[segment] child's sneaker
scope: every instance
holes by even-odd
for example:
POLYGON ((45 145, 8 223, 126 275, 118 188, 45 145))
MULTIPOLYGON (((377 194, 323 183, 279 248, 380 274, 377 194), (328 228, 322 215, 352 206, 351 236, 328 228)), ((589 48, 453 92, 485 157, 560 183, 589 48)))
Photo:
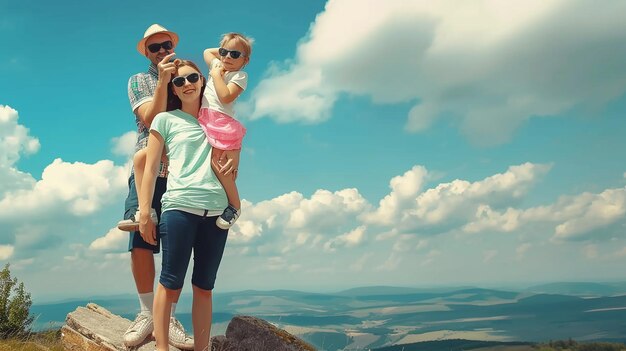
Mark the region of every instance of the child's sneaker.
POLYGON ((230 204, 218 218, 217 217, 216 223, 219 228, 224 229, 228 229, 234 225, 240 214, 240 212, 232 206, 230 204))
MULTIPOLYGON (((139 219, 140 213, 138 209, 137 212, 128 219, 123 220, 118 222, 117 228, 122 231, 126 231, 130 232, 139 231, 139 219)), ((158 218, 155 209, 151 208, 150 215, 154 223, 158 226, 158 218)))

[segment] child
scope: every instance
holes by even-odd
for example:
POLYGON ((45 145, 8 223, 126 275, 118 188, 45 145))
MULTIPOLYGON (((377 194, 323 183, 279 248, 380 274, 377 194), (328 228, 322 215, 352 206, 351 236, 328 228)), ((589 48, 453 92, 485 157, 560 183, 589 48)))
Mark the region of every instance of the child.
POLYGON ((240 214, 241 203, 235 181, 237 174, 237 168, 232 172, 223 172, 224 167, 220 168, 224 153, 228 153, 230 159, 236 160, 235 165, 238 163, 242 140, 246 132, 246 128, 241 123, 235 119, 234 102, 247 86, 247 73, 240 70, 249 62, 252 40, 238 33, 226 33, 222 38, 219 48, 212 48, 204 50, 204 59, 209 68, 210 72, 204 92, 198 120, 206 135, 209 142, 213 148, 211 161, 214 171, 221 183, 226 193, 229 204, 222 214, 216 221, 217 226, 222 229, 229 229, 235 222, 240 214))

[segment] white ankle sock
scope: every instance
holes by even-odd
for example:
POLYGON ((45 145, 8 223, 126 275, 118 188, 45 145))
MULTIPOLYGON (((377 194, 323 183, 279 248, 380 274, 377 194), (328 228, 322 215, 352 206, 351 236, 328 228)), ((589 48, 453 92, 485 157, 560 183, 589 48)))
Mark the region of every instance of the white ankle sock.
POLYGON ((138 294, 139 298, 141 312, 140 313, 152 315, 153 304, 154 298, 154 292, 149 292, 151 293, 142 293, 138 294))
POLYGON ((174 317, 175 316, 175 312, 177 303, 173 302, 175 303, 172 303, 171 308, 171 317, 174 317))

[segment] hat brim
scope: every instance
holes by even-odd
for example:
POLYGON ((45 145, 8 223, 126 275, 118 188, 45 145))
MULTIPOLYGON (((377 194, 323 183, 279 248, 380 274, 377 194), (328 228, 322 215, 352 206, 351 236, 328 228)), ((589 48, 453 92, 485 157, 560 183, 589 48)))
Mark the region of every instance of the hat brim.
POLYGON ((148 39, 153 36, 157 34, 164 34, 169 35, 171 39, 173 44, 173 47, 176 47, 178 43, 179 39, 178 35, 176 33, 169 31, 161 31, 154 33, 140 40, 137 45, 137 50, 141 55, 146 56, 147 56, 147 49, 145 44, 148 39))

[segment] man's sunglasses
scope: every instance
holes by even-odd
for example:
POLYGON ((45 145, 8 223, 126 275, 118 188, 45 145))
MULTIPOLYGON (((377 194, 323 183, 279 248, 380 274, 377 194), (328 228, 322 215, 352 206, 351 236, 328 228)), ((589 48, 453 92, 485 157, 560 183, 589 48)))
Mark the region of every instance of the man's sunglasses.
POLYGON ((171 50, 173 48, 173 44, 172 41, 167 41, 159 43, 154 43, 147 46, 148 50, 152 53, 156 53, 160 51, 161 47, 167 51, 171 50))
POLYGON ((245 54, 239 51, 235 50, 228 50, 224 48, 219 48, 219 50, 218 51, 220 56, 225 57, 230 53, 230 57, 234 59, 236 59, 240 57, 241 56, 245 56, 245 54))
POLYGON ((172 79, 172 83, 177 87, 181 87, 185 84, 185 80, 190 81, 188 82, 192 84, 198 82, 198 81, 200 77, 198 73, 193 73, 186 76, 179 76, 172 79))

